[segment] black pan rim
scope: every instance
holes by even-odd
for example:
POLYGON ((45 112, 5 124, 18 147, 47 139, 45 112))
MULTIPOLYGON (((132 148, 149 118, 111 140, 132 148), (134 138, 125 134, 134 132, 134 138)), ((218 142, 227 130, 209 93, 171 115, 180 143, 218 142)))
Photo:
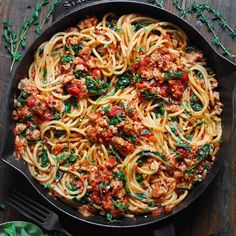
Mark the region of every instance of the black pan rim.
MULTIPOLYGON (((64 209, 60 208, 56 203, 52 202, 47 192, 42 190, 38 189, 32 178, 29 178, 23 171, 19 169, 15 166, 7 161, 4 157, 2 157, 3 161, 19 171, 25 176, 38 193, 52 205, 64 213, 70 216, 75 219, 91 224, 99 226, 103 226, 113 228, 128 228, 139 227, 152 224, 158 222, 162 221, 175 215, 193 203, 202 193, 207 187, 211 183, 215 176, 215 174, 211 175, 208 179, 207 183, 204 184, 202 189, 194 195, 188 203, 182 208, 172 212, 172 213, 164 215, 160 218, 154 219, 150 219, 150 221, 142 223, 129 225, 123 225, 106 223, 100 223, 94 222, 88 218, 87 220, 73 214, 72 214, 64 209)), ((89 3, 83 6, 79 6, 79 8, 75 9, 61 17, 60 17, 49 26, 43 33, 39 35, 29 47, 22 58, 22 59, 28 55, 32 47, 39 42, 39 39, 43 37, 43 35, 50 31, 56 23, 57 24, 64 19, 62 18, 68 17, 76 12, 78 12, 83 9, 89 8, 93 6, 114 4, 115 3, 141 5, 145 5, 151 8, 155 11, 161 11, 166 12, 171 15, 178 18, 186 24, 191 28, 191 30, 196 32, 209 46, 213 52, 217 54, 221 59, 226 61, 232 65, 236 67, 236 65, 228 59, 219 54, 206 40, 202 34, 198 30, 193 27, 187 22, 171 12, 150 4, 134 1, 116 0, 110 1, 112 0, 105 0, 97 2, 89 3)), ((12 82, 16 76, 17 72, 21 66, 21 61, 17 67, 13 74, 10 81, 11 85, 10 92, 12 89, 12 82)), ((229 143, 229 147, 226 153, 228 157, 230 152, 232 144, 233 143, 231 139, 232 135, 232 131, 230 137, 231 142, 229 143)), ((214 171, 217 173, 222 163, 214 171)), ((9 103, 10 99, 8 99, 7 109, 9 109, 9 103)), ((4 146, 6 145, 6 138, 4 146)), ((5 111, 8 113, 9 113, 9 111, 5 111)), ((7 130, 7 124, 6 127, 7 130)))

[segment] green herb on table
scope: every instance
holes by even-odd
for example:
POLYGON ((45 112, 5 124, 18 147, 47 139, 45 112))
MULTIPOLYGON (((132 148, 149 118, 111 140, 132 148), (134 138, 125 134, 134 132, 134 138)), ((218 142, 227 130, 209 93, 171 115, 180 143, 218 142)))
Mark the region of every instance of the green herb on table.
MULTIPOLYGON (((19 31, 20 32, 16 32, 13 28, 12 21, 8 19, 3 20, 3 38, 5 42, 4 43, 5 47, 10 55, 11 55, 12 63, 10 67, 10 73, 11 73, 16 62, 20 60, 22 56, 20 52, 21 47, 23 50, 26 46, 26 42, 28 33, 32 26, 36 26, 39 25, 40 18, 40 14, 43 7, 47 5, 49 1, 47 0, 41 0, 36 4, 34 9, 30 17, 25 19, 22 26, 19 31)), ((42 29, 46 22, 47 22, 54 11, 54 6, 60 2, 60 0, 52 0, 52 5, 49 9, 47 16, 46 16, 42 25, 37 27, 37 32, 42 29)))
POLYGON ((43 31, 42 30, 46 23, 48 23, 50 18, 52 15, 55 9, 55 7, 59 2, 60 4, 61 0, 52 0, 52 2, 51 6, 50 6, 48 11, 41 25, 39 25, 36 29, 36 33, 39 34, 43 31))

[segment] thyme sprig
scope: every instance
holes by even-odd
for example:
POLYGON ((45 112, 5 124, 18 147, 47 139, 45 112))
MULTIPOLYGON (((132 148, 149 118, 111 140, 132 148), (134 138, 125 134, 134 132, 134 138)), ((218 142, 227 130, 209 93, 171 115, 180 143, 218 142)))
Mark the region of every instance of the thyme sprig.
POLYGON ((157 6, 161 8, 164 8, 164 0, 150 0, 149 2, 152 4, 157 6))
POLYGON ((36 33, 39 34, 43 31, 42 30, 46 23, 48 23, 49 20, 54 11, 55 7, 61 0, 53 0, 53 2, 51 6, 50 5, 49 10, 45 17, 45 18, 41 25, 36 28, 36 33))
POLYGON ((25 20, 22 27, 17 35, 16 42, 13 54, 11 54, 15 56, 11 59, 13 60, 10 68, 10 72, 11 72, 13 68, 16 61, 20 61, 19 60, 21 57, 21 55, 19 51, 20 46, 23 48, 25 48, 26 44, 27 34, 29 30, 32 25, 37 25, 39 22, 39 16, 43 6, 46 6, 44 5, 48 4, 48 0, 41 0, 40 2, 35 5, 35 8, 33 12, 29 18, 25 20))
MULTIPOLYGON (((233 38, 233 40, 236 36, 236 27, 232 28, 228 23, 226 19, 225 19, 220 11, 216 10, 211 6, 209 4, 201 3, 193 3, 188 7, 184 9, 183 9, 178 0, 172 0, 172 4, 180 13, 180 17, 185 17, 189 14, 195 14, 199 21, 200 21, 205 25, 208 30, 213 36, 213 38, 211 42, 213 45, 222 49, 224 55, 227 55, 232 57, 236 57, 236 54, 234 53, 222 43, 221 39, 216 35, 215 29, 213 25, 207 17, 206 18, 205 12, 212 15, 211 18, 214 21, 218 21, 219 26, 223 29, 225 29, 229 31, 229 36, 233 38)), ((164 8, 164 1, 160 0, 150 0, 149 2, 162 8, 164 8)))
POLYGON ((10 73, 11 73, 13 69, 16 62, 20 60, 22 56, 20 51, 26 47, 26 42, 28 33, 32 26, 37 26, 36 30, 38 34, 42 29, 48 21, 49 21, 50 17, 54 11, 55 5, 59 3, 61 1, 59 0, 52 0, 52 4, 49 8, 48 12, 42 24, 39 26, 40 19, 40 15, 42 8, 48 4, 50 2, 47 0, 41 0, 36 4, 33 12, 32 13, 29 18, 25 19, 22 26, 19 31, 20 32, 15 32, 13 28, 12 22, 8 19, 4 20, 3 23, 3 36, 5 43, 5 47, 11 56, 12 62, 10 69, 10 73))

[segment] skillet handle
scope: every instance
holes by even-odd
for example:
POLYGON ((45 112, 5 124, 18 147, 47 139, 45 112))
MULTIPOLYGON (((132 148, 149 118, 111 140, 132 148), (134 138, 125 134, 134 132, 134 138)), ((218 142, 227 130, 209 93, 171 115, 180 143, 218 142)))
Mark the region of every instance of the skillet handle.
POLYGON ((53 15, 53 21, 57 20, 57 19, 62 17, 64 15, 68 13, 72 10, 86 4, 91 2, 95 2, 97 0, 61 0, 55 7, 53 15))
POLYGON ((154 230, 153 230, 151 235, 154 236, 176 236, 176 234, 174 224, 173 222, 168 222, 170 223, 167 223, 161 227, 154 230))
MULTIPOLYGON (((86 5, 93 2, 98 2, 101 0, 61 0, 55 7, 55 9, 53 15, 53 19, 54 21, 59 18, 60 18, 64 15, 70 12, 70 11, 80 7, 84 5, 86 5)), ((147 3, 149 3, 148 0, 131 0, 133 1, 137 1, 147 3)), ((109 1, 113 1, 111 0, 106 0, 109 1)))

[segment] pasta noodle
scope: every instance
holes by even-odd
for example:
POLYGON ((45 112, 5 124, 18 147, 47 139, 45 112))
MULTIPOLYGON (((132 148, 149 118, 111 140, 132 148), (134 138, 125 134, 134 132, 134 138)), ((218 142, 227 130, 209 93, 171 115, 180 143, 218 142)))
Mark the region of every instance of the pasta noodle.
POLYGON ((117 17, 112 13, 107 13, 99 23, 96 17, 87 18, 79 22, 76 27, 71 27, 65 31, 55 34, 49 41, 42 44, 36 52, 27 77, 21 80, 18 86, 19 92, 16 97, 13 116, 16 121, 15 131, 16 137, 15 146, 17 158, 24 160, 28 165, 30 173, 52 194, 78 208, 83 215, 100 214, 116 218, 123 216, 130 217, 139 214, 159 215, 163 212, 168 212, 185 198, 195 183, 202 181, 213 163, 216 154, 219 148, 222 130, 220 115, 222 108, 219 98, 219 93, 214 90, 218 84, 212 71, 208 69, 202 52, 194 47, 189 47, 187 37, 181 29, 172 23, 161 21, 134 13, 117 17))

